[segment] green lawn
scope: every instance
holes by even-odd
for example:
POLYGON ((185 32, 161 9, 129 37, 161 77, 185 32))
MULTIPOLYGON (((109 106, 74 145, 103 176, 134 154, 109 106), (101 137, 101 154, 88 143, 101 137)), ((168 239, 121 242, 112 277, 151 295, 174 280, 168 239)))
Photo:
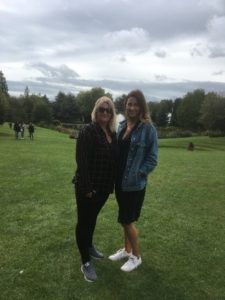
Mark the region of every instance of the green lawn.
MULTIPOLYGON (((142 253, 143 263, 140 268, 128 274, 120 271, 121 262, 111 262, 106 258, 99 262, 94 262, 98 277, 98 281, 94 283, 87 283, 81 274, 79 257, 74 238, 74 228, 76 221, 76 212, 73 188, 71 181, 75 168, 74 159, 74 140, 69 139, 67 135, 49 130, 38 128, 35 133, 35 141, 30 141, 27 137, 27 132, 24 140, 14 140, 13 131, 6 126, 0 126, 0 295, 0 299, 43 300, 83 299, 110 300, 156 299, 186 300, 225 299, 225 138, 214 138, 202 137, 160 140, 159 157, 159 165, 151 176, 141 217, 138 223, 142 253), (186 150, 189 140, 194 142, 196 150, 192 152, 186 150)), ((95 243, 107 256, 122 245, 121 229, 117 222, 117 204, 112 195, 100 214, 95 236, 95 243)))

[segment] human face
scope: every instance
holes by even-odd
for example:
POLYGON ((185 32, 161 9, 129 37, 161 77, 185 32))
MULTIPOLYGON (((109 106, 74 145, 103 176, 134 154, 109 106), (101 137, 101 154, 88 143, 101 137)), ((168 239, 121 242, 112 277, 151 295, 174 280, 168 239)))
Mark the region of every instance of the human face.
POLYGON ((131 97, 129 98, 128 98, 125 109, 126 109, 126 114, 128 119, 137 120, 139 119, 140 115, 140 105, 139 107, 138 102, 135 97, 131 97))
POLYGON ((103 124, 107 124, 110 120, 112 116, 112 111, 109 105, 107 105, 109 104, 105 102, 100 104, 97 110, 97 122, 103 124))

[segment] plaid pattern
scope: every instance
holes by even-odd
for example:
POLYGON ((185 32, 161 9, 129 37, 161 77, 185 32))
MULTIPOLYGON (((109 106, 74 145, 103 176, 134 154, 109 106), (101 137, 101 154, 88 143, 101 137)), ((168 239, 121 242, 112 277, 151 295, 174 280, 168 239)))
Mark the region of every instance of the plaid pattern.
POLYGON ((112 143, 110 145, 107 140, 104 132, 98 124, 93 123, 85 126, 80 133, 77 142, 76 151, 76 155, 77 169, 75 177, 75 184, 81 193, 88 193, 94 190, 97 192, 106 193, 112 193, 113 191, 115 178, 116 150, 116 134, 111 135, 112 139, 112 143))

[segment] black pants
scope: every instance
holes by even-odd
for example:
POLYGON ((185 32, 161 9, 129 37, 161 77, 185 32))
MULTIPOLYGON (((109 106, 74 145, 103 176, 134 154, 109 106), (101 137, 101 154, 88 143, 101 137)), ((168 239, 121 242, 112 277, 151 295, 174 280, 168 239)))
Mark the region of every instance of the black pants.
POLYGON ((90 261, 89 249, 93 244, 92 240, 96 224, 97 217, 101 209, 104 205, 109 195, 108 193, 99 193, 93 194, 92 198, 88 198, 84 195, 80 193, 78 189, 75 189, 77 208, 77 223, 75 232, 77 245, 81 256, 81 259, 83 264, 90 261))

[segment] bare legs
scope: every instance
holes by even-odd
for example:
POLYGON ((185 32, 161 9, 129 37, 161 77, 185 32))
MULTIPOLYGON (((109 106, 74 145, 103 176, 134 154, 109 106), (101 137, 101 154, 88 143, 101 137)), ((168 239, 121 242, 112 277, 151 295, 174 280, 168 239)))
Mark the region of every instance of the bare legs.
POLYGON ((132 250, 132 254, 137 257, 139 258, 140 256, 140 252, 138 240, 138 231, 133 222, 129 224, 123 224, 125 241, 125 249, 129 254, 132 250))

